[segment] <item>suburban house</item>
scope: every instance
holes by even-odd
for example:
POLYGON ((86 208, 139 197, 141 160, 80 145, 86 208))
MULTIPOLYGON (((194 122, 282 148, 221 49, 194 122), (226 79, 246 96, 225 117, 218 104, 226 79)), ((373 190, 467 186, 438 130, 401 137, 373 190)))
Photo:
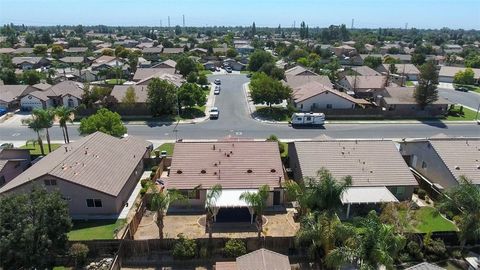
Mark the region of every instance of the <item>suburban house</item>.
POLYGON ((88 50, 88 48, 86 47, 71 47, 64 50, 64 54, 68 56, 81 56, 83 57, 88 50))
POLYGON ((339 46, 330 48, 334 54, 338 57, 343 56, 352 56, 357 54, 357 52, 355 48, 349 45, 343 45, 339 46))
POLYGON ((12 64, 22 70, 28 70, 35 69, 47 66, 50 64, 50 60, 44 57, 13 57, 12 60, 12 64))
POLYGON ((152 147, 151 143, 130 136, 120 139, 100 132, 96 132, 57 149, 43 158, 12 180, 0 188, 0 195, 28 192, 36 185, 44 186, 49 191, 58 190, 69 206, 70 215, 74 218, 87 218, 91 216, 114 216, 121 212, 131 193, 138 182, 143 172, 143 159, 149 157, 152 147))
POLYGON ((181 48, 163 48, 163 49, 162 53, 165 54, 179 54, 184 53, 184 49, 183 47, 181 48))
POLYGON ((318 169, 325 168, 338 180, 347 176, 352 176, 352 185, 342 197, 342 202, 347 207, 345 216, 349 217, 351 205, 377 204, 385 202, 395 202, 411 199, 414 189, 418 184, 399 152, 394 142, 385 140, 323 140, 319 141, 295 142, 288 144, 289 166, 293 173, 294 181, 302 181, 307 177, 316 177, 318 169))
POLYGON ((253 53, 254 49, 255 51, 254 47, 248 44, 236 44, 235 47, 235 49, 239 54, 244 55, 248 54, 253 53))
POLYGON ((339 81, 339 86, 343 88, 348 94, 353 94, 359 98, 363 98, 374 97, 377 93, 381 91, 386 87, 387 81, 386 76, 346 76, 339 81))
MULTIPOLYGON (((407 80, 417 81, 420 74, 420 72, 416 66, 412 64, 394 64, 396 71, 394 74, 405 76, 407 80)), ((377 71, 385 74, 389 73, 390 64, 384 64, 377 67, 377 71)))
POLYGON ((429 181, 432 186, 438 191, 441 191, 456 186, 460 181, 461 176, 465 176, 474 183, 480 186, 480 138, 451 138, 433 137, 428 139, 409 140, 400 142, 400 152, 407 162, 410 167, 414 169, 429 181))
POLYGON ((4 185, 14 178, 20 174, 30 166, 31 159, 30 154, 30 149, 10 148, 0 148, 0 187, 4 185))
POLYGON ((413 57, 409 54, 385 54, 383 58, 384 60, 388 58, 392 58, 398 61, 402 64, 407 64, 411 63, 411 58, 413 57))
POLYGON ((37 90, 36 88, 28 85, 0 85, 0 108, 7 109, 14 109, 18 108, 19 104, 19 100, 26 95, 37 90))
POLYGON ((63 81, 45 90, 39 90, 31 92, 26 95, 20 99, 20 107, 24 110, 31 110, 37 108, 46 108, 51 107, 64 106, 72 108, 76 108, 80 105, 84 91, 83 90, 83 84, 77 82, 71 81, 63 81))
POLYGON ((166 60, 157 64, 153 65, 152 68, 164 68, 171 69, 171 68, 175 69, 177 63, 173 60, 169 59, 167 60, 166 60))
POLYGON ((276 270, 291 270, 290 262, 288 256, 278 253, 269 250, 264 248, 262 248, 252 252, 236 258, 236 261, 232 262, 216 262, 215 266, 215 270, 276 270))
POLYGON ((347 94, 315 81, 310 81, 300 86, 293 88, 293 104, 299 111, 312 112, 324 109, 354 109, 357 105, 361 106, 362 104, 369 103, 364 100, 354 98, 347 94))
POLYGON ((126 66, 124 62, 116 57, 112 56, 103 55, 93 61, 91 67, 92 70, 97 71, 105 69, 110 69, 115 67, 119 67, 123 69, 125 73, 125 70, 126 66))
POLYGON ((381 76, 381 73, 367 66, 359 66, 357 67, 353 67, 350 69, 358 75, 363 76, 381 76))
MULTIPOLYGON (((445 66, 441 66, 439 73, 439 82, 453 83, 454 78, 455 74, 459 72, 460 71, 465 71, 466 68, 461 67, 445 66)), ((474 78, 477 83, 480 83, 480 69, 478 68, 472 68, 472 69, 474 73, 474 78)))
POLYGON ((288 76, 305 76, 303 75, 312 76, 317 76, 319 75, 314 72, 301 66, 297 65, 285 71, 285 75, 288 76))
POLYGON ((85 58, 81 56, 69 56, 61 58, 60 57, 59 61, 66 64, 72 65, 85 63, 85 58))
POLYGON ((455 44, 445 44, 443 50, 445 54, 459 54, 463 52, 463 47, 459 45, 455 44))
POLYGON ((137 99, 135 104, 136 108, 137 106, 141 106, 146 107, 148 92, 147 85, 115 85, 110 94, 119 104, 120 104, 124 103, 122 101, 126 94, 126 93, 129 88, 133 88, 137 99))
POLYGON ((160 45, 156 47, 146 47, 142 49, 142 54, 146 59, 151 60, 158 60, 163 50, 163 46, 160 45))
POLYGON ((34 55, 33 50, 35 48, 29 47, 19 47, 21 48, 17 48, 13 53, 13 54, 18 55, 26 56, 30 55, 34 55))
POLYGON ((176 73, 175 68, 171 68, 159 67, 155 68, 151 67, 153 68, 137 68, 137 69, 133 77, 133 81, 137 82, 154 75, 167 74, 172 74, 172 75, 176 73))
POLYGON ((173 84, 178 87, 180 87, 185 81, 183 77, 181 75, 177 74, 172 74, 160 72, 149 76, 137 82, 136 81, 136 85, 141 85, 148 86, 148 85, 153 78, 158 78, 162 80, 165 80, 173 84))
MULTIPOLYGON (((217 222, 227 217, 236 216, 241 221, 250 222, 254 214, 245 202, 239 199, 240 195, 244 192, 255 192, 263 185, 269 185, 270 193, 267 203, 267 207, 279 206, 283 204, 284 196, 282 186, 284 180, 284 172, 277 142, 225 140, 226 141, 202 142, 179 142, 175 143, 169 174, 161 178, 167 189, 177 189, 188 197, 188 208, 205 209, 207 191, 217 184, 221 185, 223 190, 220 196, 215 202, 215 217, 217 222)), ((171 209, 179 210, 186 204, 177 202, 172 205, 171 209)))
POLYGON ((440 96, 436 101, 422 109, 417 103, 413 95, 415 88, 411 87, 386 87, 383 91, 379 92, 375 98, 377 104, 385 109, 385 113, 394 116, 400 116, 405 117, 410 116, 415 117, 419 116, 428 117, 442 117, 448 114, 448 108, 451 103, 440 96))

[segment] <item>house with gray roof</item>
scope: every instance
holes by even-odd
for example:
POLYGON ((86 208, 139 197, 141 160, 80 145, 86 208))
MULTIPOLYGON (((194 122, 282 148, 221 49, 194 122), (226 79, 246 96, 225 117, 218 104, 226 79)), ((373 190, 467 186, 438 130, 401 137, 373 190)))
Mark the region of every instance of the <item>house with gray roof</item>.
POLYGON ((290 262, 288 256, 262 248, 257 250, 241 256, 236 258, 236 261, 232 262, 217 262, 215 265, 215 270, 253 270, 251 269, 260 270, 291 270, 290 262))
POLYGON ((376 204, 387 202, 396 202, 411 199, 414 189, 418 184, 399 152, 393 141, 383 140, 328 140, 296 142, 289 143, 288 147, 289 159, 289 167, 293 172, 294 180, 300 182, 307 178, 316 177, 319 170, 325 168, 338 180, 348 176, 352 176, 352 185, 342 198, 343 204, 347 207, 346 214, 348 218, 351 205, 376 204))
POLYGON ((36 88, 28 85, 0 85, 0 108, 7 109, 14 109, 18 108, 20 99, 28 94, 37 90, 36 88))
POLYGON ((4 185, 27 169, 31 162, 30 151, 29 149, 11 148, 0 148, 0 187, 4 185))
POLYGON ((384 89, 387 85, 387 80, 386 76, 352 76, 350 75, 345 77, 339 81, 339 86, 344 89, 347 93, 352 94, 359 98, 363 98, 372 97, 376 96, 376 94, 384 89))
POLYGON ((77 141, 64 145, 46 156, 0 188, 0 196, 28 192, 36 185, 44 186, 48 191, 59 191, 67 203, 69 208, 70 214, 73 218, 93 216, 102 216, 109 217, 117 215, 121 212, 134 188, 137 184, 144 170, 143 159, 149 157, 152 147, 151 143, 130 136, 120 139, 100 132, 96 132, 77 141))
POLYGON ((427 139, 406 140, 400 143, 400 151, 410 167, 414 169, 428 180, 430 185, 438 191, 442 191, 458 185, 461 181, 464 176, 480 187, 480 138, 451 138, 438 136, 427 139))
POLYGON ((83 89, 84 85, 78 82, 66 80, 54 85, 46 89, 42 90, 33 91, 24 96, 20 100, 20 107, 24 110, 32 110, 36 108, 41 108, 45 109, 51 107, 64 106, 72 108, 76 108, 80 105, 84 91, 83 89))
POLYGON ((23 70, 28 70, 35 69, 46 66, 50 64, 50 60, 44 57, 33 57, 27 56, 29 57, 13 57, 12 60, 12 64, 19 68, 23 70))
MULTIPOLYGON (((453 83, 454 77, 459 71, 465 71, 466 68, 462 67, 446 66, 441 66, 439 73, 439 82, 453 83)), ((479 83, 480 81, 480 68, 471 68, 474 73, 474 78, 477 83, 479 83)))

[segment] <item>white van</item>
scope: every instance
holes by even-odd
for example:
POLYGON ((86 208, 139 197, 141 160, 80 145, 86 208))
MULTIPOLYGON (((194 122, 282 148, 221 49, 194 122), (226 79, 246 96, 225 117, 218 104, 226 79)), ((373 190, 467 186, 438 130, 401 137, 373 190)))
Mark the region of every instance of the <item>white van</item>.
POLYGON ((312 125, 310 126, 317 125, 324 125, 325 121, 325 115, 322 113, 294 113, 291 118, 291 122, 292 126, 297 125, 312 125))

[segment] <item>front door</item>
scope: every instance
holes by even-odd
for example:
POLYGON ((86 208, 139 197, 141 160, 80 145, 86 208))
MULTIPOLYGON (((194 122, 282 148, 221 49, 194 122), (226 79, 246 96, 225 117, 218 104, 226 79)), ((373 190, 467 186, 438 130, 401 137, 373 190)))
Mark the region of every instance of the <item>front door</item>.
POLYGON ((280 205, 280 191, 274 191, 273 194, 273 205, 280 205))

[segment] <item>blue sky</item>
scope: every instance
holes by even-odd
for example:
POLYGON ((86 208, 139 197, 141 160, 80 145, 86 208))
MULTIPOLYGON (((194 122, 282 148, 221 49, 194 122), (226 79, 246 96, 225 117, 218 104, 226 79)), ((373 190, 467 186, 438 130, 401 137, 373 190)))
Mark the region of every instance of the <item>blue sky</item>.
POLYGON ((480 29, 480 0, 329 0, 239 0, 235 1, 227 0, 44 0, 0 0, 0 23, 10 23, 32 25, 43 25, 72 24, 95 25, 99 24, 112 25, 143 25, 156 26, 160 25, 160 20, 166 27, 168 15, 172 26, 182 24, 182 13, 186 18, 186 26, 239 25, 250 25, 254 20, 257 26, 292 26, 294 21, 299 25, 302 20, 312 27, 318 26, 323 27, 333 24, 345 23, 348 27, 354 17, 356 27, 376 28, 381 27, 404 27, 407 22, 409 27, 424 28, 439 28, 443 27, 471 29, 480 29))

